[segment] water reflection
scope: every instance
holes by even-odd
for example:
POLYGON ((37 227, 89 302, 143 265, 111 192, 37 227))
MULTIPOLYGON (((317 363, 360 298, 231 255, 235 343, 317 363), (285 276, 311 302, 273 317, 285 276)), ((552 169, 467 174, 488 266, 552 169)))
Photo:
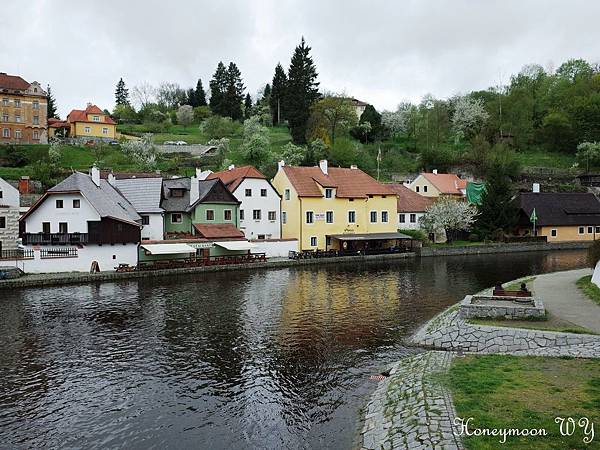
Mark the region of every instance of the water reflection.
POLYGON ((571 252, 457 257, 399 261, 392 264, 360 264, 203 275, 110 284, 1 292, 0 354, 0 447, 147 448, 262 448, 351 447, 359 409, 374 386, 367 375, 412 350, 402 346, 403 339, 427 319, 470 292, 527 274, 582 267, 585 252, 571 252))

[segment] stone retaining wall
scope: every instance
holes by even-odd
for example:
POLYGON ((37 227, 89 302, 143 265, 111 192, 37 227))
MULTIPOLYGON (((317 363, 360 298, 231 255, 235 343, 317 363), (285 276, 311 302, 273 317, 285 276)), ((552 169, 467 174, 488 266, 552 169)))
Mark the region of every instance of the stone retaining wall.
POLYGON ((459 314, 460 318, 502 318, 515 320, 532 319, 541 319, 545 318, 546 312, 542 300, 535 297, 525 297, 532 300, 533 304, 517 303, 508 304, 513 300, 523 300, 523 297, 500 297, 477 295, 467 295, 460 305, 459 314))
POLYGON ((453 247, 423 247, 417 250, 417 255, 422 257, 439 256, 451 256, 477 254, 510 253, 515 252, 543 251, 552 250, 586 249, 593 243, 587 241, 577 242, 573 242, 549 243, 493 243, 485 245, 480 245, 453 247))

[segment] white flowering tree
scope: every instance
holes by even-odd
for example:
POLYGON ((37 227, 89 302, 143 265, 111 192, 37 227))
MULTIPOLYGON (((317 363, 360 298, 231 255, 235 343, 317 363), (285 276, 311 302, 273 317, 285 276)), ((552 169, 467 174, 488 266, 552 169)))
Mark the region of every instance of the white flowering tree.
POLYGON ((268 161, 271 156, 270 145, 269 132, 267 128, 261 124, 259 116, 253 116, 244 121, 243 141, 241 147, 241 152, 246 163, 261 167, 268 161))
POLYGON ((475 206, 471 205, 464 201, 458 200, 448 197, 442 197, 427 209, 424 215, 421 217, 419 222, 420 228, 429 233, 434 233, 444 229, 449 243, 456 232, 469 231, 475 221, 478 212, 475 206))
POLYGON ((406 132, 407 128, 407 115, 405 111, 399 109, 395 112, 387 111, 383 111, 381 115, 381 119, 382 123, 390 132, 393 137, 401 133, 406 132))
POLYGON ((452 126, 455 133, 459 137, 471 138, 479 132, 489 117, 489 115, 485 109, 482 99, 475 99, 468 96, 463 96, 456 99, 454 103, 454 113, 452 116, 452 126))
POLYGON ((193 122, 194 118, 194 114, 193 107, 189 105, 181 105, 176 112, 177 122, 185 128, 193 122))
POLYGON ((130 157, 134 161, 135 161, 142 170, 152 170, 156 168, 156 162, 158 155, 158 151, 152 140, 153 135, 151 133, 143 134, 140 140, 130 140, 121 145, 123 153, 130 157))
POLYGON ((282 149, 281 154, 281 158, 285 161, 286 165, 294 166, 298 166, 303 162, 305 155, 305 149, 292 143, 293 142, 288 142, 282 149))

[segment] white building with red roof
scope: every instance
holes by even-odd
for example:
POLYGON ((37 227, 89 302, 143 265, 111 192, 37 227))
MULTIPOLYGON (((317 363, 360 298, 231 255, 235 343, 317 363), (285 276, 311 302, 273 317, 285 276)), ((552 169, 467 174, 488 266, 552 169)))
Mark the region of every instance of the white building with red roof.
POLYGON ((466 191, 467 181, 460 178, 455 174, 442 174, 435 170, 432 172, 423 172, 413 181, 408 186, 409 189, 425 197, 432 197, 449 196, 462 198, 466 196, 466 191))

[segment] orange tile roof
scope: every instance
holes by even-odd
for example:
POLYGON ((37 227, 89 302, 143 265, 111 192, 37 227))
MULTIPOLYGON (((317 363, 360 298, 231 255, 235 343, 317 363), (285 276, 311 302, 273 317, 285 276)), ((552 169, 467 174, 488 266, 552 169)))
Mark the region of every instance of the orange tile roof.
POLYGON ((429 173, 425 172, 421 174, 426 178, 443 194, 458 194, 462 195, 461 189, 466 189, 467 181, 461 179, 455 174, 441 174, 429 173))
POLYGON ((19 76, 11 75, 4 73, 0 73, 0 88, 6 89, 19 90, 27 90, 31 84, 29 83, 19 76))
POLYGON ((200 235, 201 237, 209 239, 238 238, 244 239, 244 233, 231 224, 193 224, 194 227, 200 235))
POLYGON ((67 120, 72 123, 78 122, 97 123, 116 124, 116 122, 102 111, 98 106, 94 105, 88 105, 85 110, 72 110, 67 117, 67 120), (87 119, 87 114, 98 114, 103 116, 104 121, 98 122, 91 121, 87 119))
POLYGON ((336 196, 346 198, 357 198, 366 197, 369 195, 395 195, 395 192, 390 188, 378 182, 360 169, 342 168, 330 167, 326 176, 319 167, 304 167, 284 166, 283 170, 294 187, 299 196, 304 197, 321 197, 322 195, 319 185, 326 188, 337 188, 336 196))
POLYGON ((234 192, 237 188, 244 178, 250 178, 267 179, 262 173, 252 166, 235 167, 234 169, 211 173, 206 179, 213 179, 218 178, 226 185, 230 192, 234 192))
POLYGON ((430 197, 425 197, 416 193, 410 189, 401 184, 392 183, 387 185, 395 191, 398 196, 397 207, 398 212, 423 212, 434 203, 435 199, 430 197))

